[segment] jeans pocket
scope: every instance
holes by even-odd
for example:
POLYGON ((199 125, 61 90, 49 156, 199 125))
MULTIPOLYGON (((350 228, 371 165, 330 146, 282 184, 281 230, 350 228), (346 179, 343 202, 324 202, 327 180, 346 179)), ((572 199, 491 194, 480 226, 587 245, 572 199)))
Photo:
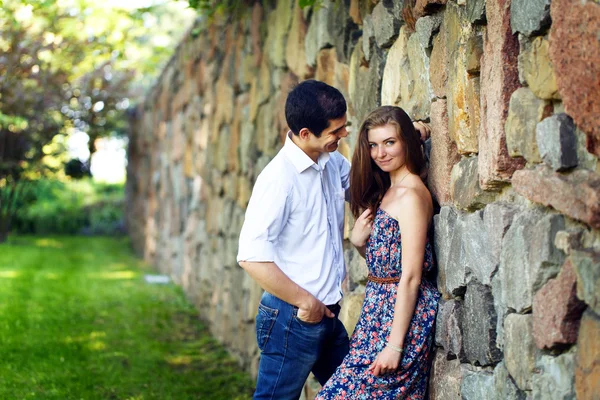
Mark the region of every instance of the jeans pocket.
POLYGON ((267 343, 269 339, 271 331, 276 321, 279 310, 270 308, 263 305, 264 304, 259 303, 257 316, 256 319, 256 327, 257 343, 260 350, 262 351, 264 347, 267 343))
POLYGON ((322 319, 320 321, 316 322, 308 322, 301 320, 298 316, 298 308, 294 307, 293 316, 294 319, 301 325, 312 327, 319 325, 323 320, 323 319, 327 317, 324 315, 322 319))

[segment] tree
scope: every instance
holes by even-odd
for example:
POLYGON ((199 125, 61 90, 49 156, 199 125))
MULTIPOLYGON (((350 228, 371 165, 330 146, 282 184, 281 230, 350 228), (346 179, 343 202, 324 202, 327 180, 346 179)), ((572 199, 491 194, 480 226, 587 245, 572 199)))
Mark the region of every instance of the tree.
POLYGON ((138 9, 111 8, 102 2, 92 2, 88 0, 66 0, 59 2, 51 0, 0 0, 0 242, 5 238, 21 187, 21 182, 62 172, 64 167, 45 165, 49 143, 58 135, 67 136, 76 131, 86 132, 90 138, 89 145, 90 155, 95 151, 94 145, 97 138, 108 135, 125 135, 127 124, 126 111, 155 79, 175 47, 173 43, 178 40, 185 24, 181 23, 181 16, 169 1, 138 9), (162 41, 152 40, 162 34, 162 41))

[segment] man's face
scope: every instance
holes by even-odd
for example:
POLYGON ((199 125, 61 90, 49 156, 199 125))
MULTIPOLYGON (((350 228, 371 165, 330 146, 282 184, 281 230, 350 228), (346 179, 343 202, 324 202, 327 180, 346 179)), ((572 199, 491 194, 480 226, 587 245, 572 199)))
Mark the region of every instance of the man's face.
POLYGON ((320 153, 329 152, 333 152, 337 150, 341 139, 348 136, 348 132, 346 128, 347 118, 345 115, 338 119, 329 120, 329 126, 322 132, 320 138, 310 134, 309 145, 312 150, 320 153))

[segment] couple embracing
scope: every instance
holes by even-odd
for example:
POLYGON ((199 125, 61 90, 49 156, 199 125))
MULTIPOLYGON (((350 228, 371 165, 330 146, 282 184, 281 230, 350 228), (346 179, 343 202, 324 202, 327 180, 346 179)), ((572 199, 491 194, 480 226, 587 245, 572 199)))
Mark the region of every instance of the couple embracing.
POLYGON ((256 319, 257 340, 261 355, 254 399, 297 400, 310 371, 323 386, 316 399, 423 399, 426 392, 430 351, 434 334, 433 326, 440 295, 434 285, 422 276, 433 267, 432 247, 428 233, 433 214, 432 197, 420 177, 425 167, 419 134, 407 114, 400 107, 382 106, 371 112, 361 126, 351 164, 337 152, 339 141, 348 135, 346 128, 346 102, 338 90, 322 82, 312 80, 302 82, 289 93, 285 108, 286 119, 290 129, 282 149, 260 174, 255 184, 240 236, 238 262, 265 291, 260 302, 256 319), (362 311, 351 339, 338 318, 342 296, 342 285, 346 272, 343 255, 344 204, 347 200, 356 220, 350 240, 367 262, 369 273, 362 311))

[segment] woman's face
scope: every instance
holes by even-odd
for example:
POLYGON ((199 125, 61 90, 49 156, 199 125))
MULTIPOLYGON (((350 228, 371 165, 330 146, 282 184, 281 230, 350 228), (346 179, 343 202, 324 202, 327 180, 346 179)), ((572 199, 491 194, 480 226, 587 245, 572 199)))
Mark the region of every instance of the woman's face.
POLYGON ((379 168, 386 172, 392 172, 402 167, 406 161, 406 149, 403 143, 399 140, 395 126, 389 124, 382 126, 373 128, 368 131, 368 141, 370 149, 370 153, 371 157, 379 168))

